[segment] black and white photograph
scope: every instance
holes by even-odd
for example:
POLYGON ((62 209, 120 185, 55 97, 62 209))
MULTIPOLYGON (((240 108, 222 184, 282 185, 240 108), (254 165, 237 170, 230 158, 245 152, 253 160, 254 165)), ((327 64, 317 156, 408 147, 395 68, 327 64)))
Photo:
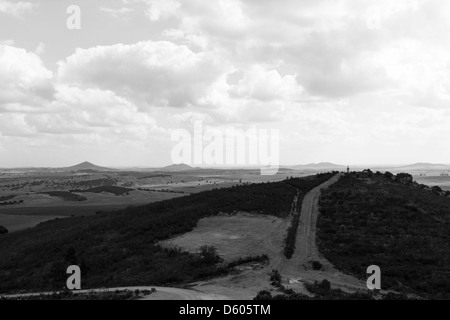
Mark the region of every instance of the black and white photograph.
POLYGON ((385 300, 450 300, 450 0, 0 0, 0 304, 18 300, 184 300, 165 310, 174 315, 212 318, 242 315, 264 317, 276 316, 281 305, 298 306, 313 300, 373 300, 375 305, 385 300))

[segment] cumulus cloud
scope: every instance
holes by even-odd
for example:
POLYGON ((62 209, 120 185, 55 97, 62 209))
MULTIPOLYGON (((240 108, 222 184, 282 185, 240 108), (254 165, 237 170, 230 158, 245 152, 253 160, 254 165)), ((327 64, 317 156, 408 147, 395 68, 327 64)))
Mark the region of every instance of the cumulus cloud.
POLYGON ((222 67, 213 55, 204 52, 196 53, 185 46, 167 42, 158 42, 146 41, 130 45, 119 44, 111 46, 101 46, 88 49, 77 49, 76 53, 59 63, 58 75, 61 81, 83 87, 91 87, 113 91, 135 102, 141 106, 164 106, 181 107, 193 104, 198 100, 221 73, 222 67))
POLYGON ((122 17, 132 12, 134 12, 134 9, 126 7, 116 8, 101 7, 100 10, 101 11, 106 13, 110 15, 115 18, 122 17))
POLYGON ((13 2, 6 0, 0 0, 0 13, 4 13, 10 15, 18 17, 22 16, 25 13, 32 10, 37 5, 30 2, 26 2, 20 1, 13 2))
POLYGON ((52 81, 53 74, 44 65, 38 55, 32 52, 27 52, 26 50, 5 45, 0 45, 0 110, 19 104, 31 107, 41 108, 44 103, 52 98, 54 91, 52 81))
POLYGON ((161 19, 167 18, 176 13, 180 6, 180 2, 173 0, 143 0, 148 6, 146 12, 146 16, 152 21, 157 21, 161 19))
POLYGON ((229 91, 232 95, 242 98, 249 98, 263 101, 299 99, 304 89, 297 83, 295 75, 288 75, 282 76, 275 70, 266 70, 260 65, 250 67, 249 70, 243 73, 243 78, 232 85, 229 91))

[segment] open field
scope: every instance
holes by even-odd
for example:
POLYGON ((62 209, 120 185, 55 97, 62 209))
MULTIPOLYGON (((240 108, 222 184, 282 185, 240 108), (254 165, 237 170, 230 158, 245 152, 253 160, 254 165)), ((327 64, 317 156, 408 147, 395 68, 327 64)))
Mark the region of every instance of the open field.
POLYGON ((432 187, 433 186, 438 186, 442 188, 444 190, 450 190, 450 176, 423 176, 421 177, 417 176, 413 178, 418 182, 418 183, 427 185, 432 187))
POLYGON ((279 254, 283 246, 283 242, 288 222, 284 219, 271 216, 253 215, 244 213, 240 213, 235 215, 222 215, 205 218, 199 221, 196 228, 190 232, 186 233, 175 238, 164 241, 160 244, 170 247, 180 247, 194 253, 198 252, 200 247, 204 245, 211 245, 217 248, 219 254, 225 261, 231 261, 241 257, 266 254, 271 258, 279 254))
MULTIPOLYGON (((118 171, 102 171, 88 170, 73 172, 53 172, 48 170, 36 171, 7 170, 0 173, 0 215, 16 216, 30 216, 29 221, 23 217, 16 219, 20 221, 9 231, 13 232, 36 225, 36 221, 40 221, 48 216, 78 217, 94 215, 98 212, 107 212, 123 209, 129 206, 136 206, 175 198, 201 192, 247 184, 272 181, 281 181, 290 176, 305 176, 302 172, 282 171, 276 176, 261 176, 258 170, 223 170, 201 169, 176 172, 118 171)), ((11 217, 7 223, 11 225, 11 217)))

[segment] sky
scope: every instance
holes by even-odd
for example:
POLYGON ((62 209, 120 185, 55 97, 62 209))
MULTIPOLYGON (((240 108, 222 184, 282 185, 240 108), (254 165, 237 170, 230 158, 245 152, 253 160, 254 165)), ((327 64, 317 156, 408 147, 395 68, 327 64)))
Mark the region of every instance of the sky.
POLYGON ((179 129, 192 130, 196 121, 219 130, 226 128, 280 130, 280 164, 298 164, 327 161, 342 164, 404 164, 416 162, 450 163, 450 2, 446 0, 209 0, 50 0, 26 1, 0 0, 0 167, 47 166, 67 166, 86 161, 106 166, 159 166, 171 164, 172 134, 179 129), (67 27, 67 8, 74 4, 80 8, 80 29, 72 30, 67 27))

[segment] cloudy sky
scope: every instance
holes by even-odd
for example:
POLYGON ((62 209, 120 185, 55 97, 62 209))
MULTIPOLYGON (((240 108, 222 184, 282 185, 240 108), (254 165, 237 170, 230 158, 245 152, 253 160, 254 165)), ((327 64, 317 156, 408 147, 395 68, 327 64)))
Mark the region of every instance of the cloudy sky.
POLYGON ((50 0, 26 1, 0 0, 0 167, 33 166, 66 166, 86 160, 107 166, 155 166, 171 164, 171 132, 181 128, 191 130, 196 119, 216 128, 232 127, 245 129, 254 125, 261 129, 280 129, 280 163, 293 164, 327 161, 343 164, 397 164, 419 162, 450 163, 450 2, 446 0, 162 0, 50 0), (68 30, 66 7, 76 3, 81 9, 81 30, 68 30))

